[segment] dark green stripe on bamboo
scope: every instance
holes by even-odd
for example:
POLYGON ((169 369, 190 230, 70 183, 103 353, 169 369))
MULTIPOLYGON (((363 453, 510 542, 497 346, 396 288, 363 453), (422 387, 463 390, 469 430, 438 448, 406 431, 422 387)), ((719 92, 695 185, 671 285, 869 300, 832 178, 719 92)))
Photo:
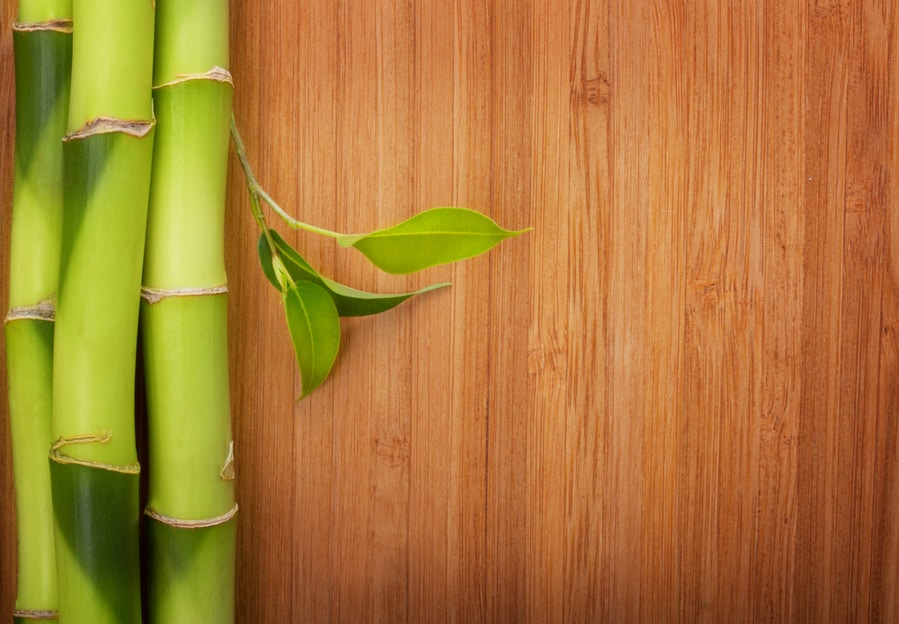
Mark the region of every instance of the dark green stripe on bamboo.
POLYGON ((74 463, 52 462, 53 486, 53 503, 59 517, 76 521, 61 522, 57 540, 63 544, 67 555, 59 557, 60 577, 66 579, 60 595, 62 622, 141 622, 139 591, 128 586, 139 577, 139 516, 133 512, 139 507, 138 490, 134 485, 139 472, 123 472, 74 463), (84 517, 90 518, 86 523, 76 520, 84 517))
POLYGON ((16 78, 16 139, 9 277, 9 308, 4 325, 12 454, 16 496, 18 551, 18 580, 13 622, 52 620, 57 617, 57 583, 49 464, 47 454, 51 439, 53 326, 59 262, 63 202, 62 161, 62 138, 66 129, 71 61, 71 2, 21 2, 18 22, 12 27, 16 78))

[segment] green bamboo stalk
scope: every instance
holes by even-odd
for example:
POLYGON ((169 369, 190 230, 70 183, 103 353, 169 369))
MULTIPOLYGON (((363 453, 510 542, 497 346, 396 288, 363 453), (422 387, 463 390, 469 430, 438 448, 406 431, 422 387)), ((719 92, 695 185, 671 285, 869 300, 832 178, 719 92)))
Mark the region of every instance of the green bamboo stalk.
POLYGON ((134 429, 134 375, 140 288, 153 139, 151 90, 154 11, 152 0, 73 0, 74 29, 71 92, 64 152, 65 201, 54 351, 51 475, 55 519, 60 622, 97 624, 141 621, 139 562, 138 465, 134 429))
POLYGON ((52 503, 47 452, 51 438, 52 363, 54 304, 58 280, 63 199, 62 192, 62 139, 66 126, 72 46, 71 0, 57 1, 25 0, 19 4, 18 22, 12 27, 16 76, 16 114, 17 122, 10 259, 9 308, 5 324, 10 423, 16 494, 18 537, 18 580, 16 601, 13 622, 53 620, 57 617, 57 594, 52 503))
POLYGON ((148 522, 148 616, 152 622, 232 622, 234 618, 235 506, 227 358, 227 292, 224 262, 224 214, 232 87, 228 66, 228 3, 224 0, 158 0, 154 76, 154 101, 157 120, 141 314, 145 378, 147 391, 149 467, 148 522))

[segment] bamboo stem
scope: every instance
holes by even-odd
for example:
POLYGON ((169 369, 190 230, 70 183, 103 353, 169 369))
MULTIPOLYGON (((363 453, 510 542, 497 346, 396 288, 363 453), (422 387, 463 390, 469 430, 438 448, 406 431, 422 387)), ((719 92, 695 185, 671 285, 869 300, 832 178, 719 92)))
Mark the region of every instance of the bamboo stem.
POLYGON ((143 285, 142 316, 144 367, 147 390, 150 479, 146 512, 149 544, 148 615, 151 622, 232 622, 234 618, 235 504, 227 351, 227 292, 224 259, 224 216, 232 85, 228 69, 228 4, 222 0, 158 0, 154 99, 157 125, 143 285))
POLYGON ((58 596, 54 548, 52 499, 47 451, 51 435, 52 362, 54 303, 58 280, 63 197, 62 192, 62 138, 66 125, 71 59, 71 2, 25 0, 20 3, 18 19, 12 30, 16 71, 16 114, 17 120, 9 285, 9 310, 4 323, 7 359, 9 408, 18 528, 18 582, 13 622, 56 620, 58 596))
POLYGON ((61 622, 99 624, 140 621, 138 466, 134 430, 134 373, 140 285, 153 140, 151 92, 154 11, 151 0, 74 0, 72 81, 64 155, 66 197, 55 332, 51 468, 61 622))

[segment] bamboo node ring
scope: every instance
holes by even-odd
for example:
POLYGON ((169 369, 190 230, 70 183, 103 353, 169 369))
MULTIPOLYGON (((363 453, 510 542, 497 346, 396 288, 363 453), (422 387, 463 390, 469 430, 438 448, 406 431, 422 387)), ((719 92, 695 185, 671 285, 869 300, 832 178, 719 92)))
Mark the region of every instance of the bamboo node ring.
POLYGON ((223 294, 228 292, 228 288, 226 284, 218 286, 203 288, 183 288, 167 289, 144 287, 141 288, 141 298, 151 305, 159 302, 168 297, 176 297, 214 295, 223 294))
POLYGON ((126 464, 113 464, 71 456, 60 451, 63 447, 74 444, 87 444, 94 443, 105 444, 111 441, 112 435, 111 431, 105 429, 99 434, 81 434, 73 436, 64 436, 57 439, 51 446, 49 454, 50 460, 62 465, 77 465, 125 474, 131 474, 135 475, 140 473, 140 463, 126 464))
POLYGON ((147 507, 144 512, 145 515, 159 522, 175 528, 193 529, 200 528, 206 528, 220 525, 226 523, 230 520, 235 517, 238 511, 238 506, 236 503, 231 510, 221 515, 209 518, 192 520, 176 518, 162 514, 151 508, 147 507))
POLYGON ((209 80, 224 83, 233 87, 234 83, 231 73, 226 69, 218 66, 214 66, 206 72, 196 73, 177 73, 174 79, 154 86, 153 89, 159 89, 197 80, 209 80))
POLYGON ((31 319, 51 322, 55 320, 55 307, 52 301, 46 300, 31 306, 19 306, 10 308, 4 320, 4 324, 17 320, 31 319))
POLYGON ((68 34, 73 33, 73 23, 71 19, 57 19, 41 22, 14 22, 12 29, 15 32, 33 32, 50 31, 68 34))
POLYGON ((148 135, 155 125, 155 119, 142 120, 124 119, 102 116, 89 120, 79 129, 63 137, 64 142, 80 139, 85 139, 99 134, 121 133, 137 138, 142 138, 148 135))
POLYGON ((13 618, 29 620, 58 620, 59 618, 58 612, 54 610, 36 610, 18 609, 13 611, 13 618))

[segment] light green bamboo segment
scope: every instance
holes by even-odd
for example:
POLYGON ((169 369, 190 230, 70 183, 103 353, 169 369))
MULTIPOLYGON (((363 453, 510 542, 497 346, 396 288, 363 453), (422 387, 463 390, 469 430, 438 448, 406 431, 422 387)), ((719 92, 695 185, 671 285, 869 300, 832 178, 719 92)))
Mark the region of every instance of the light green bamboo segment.
POLYGON ((228 3, 218 0, 158 0, 154 84, 154 99, 157 123, 145 262, 142 313, 144 366, 147 389, 149 466, 148 524, 149 616, 154 623, 193 622, 228 623, 234 620, 235 506, 227 357, 227 301, 224 262, 224 213, 232 87, 228 66, 228 3))
MULTIPOLYGON (((48 25, 55 22, 64 22, 64 28, 54 27, 53 30, 61 30, 71 34, 72 0, 20 0, 18 4, 18 10, 17 25, 36 25, 41 24, 48 25)), ((68 47, 71 47, 71 39, 69 39, 68 47)))
POLYGON ((226 308, 228 303, 224 295, 171 297, 154 304, 143 304, 144 350, 148 410, 150 487, 148 506, 148 614, 151 622, 180 623, 201 622, 228 623, 234 620, 235 503, 232 478, 234 474, 228 400, 226 308))
POLYGON ((56 618, 57 590, 50 474, 47 456, 51 435, 52 360, 54 304, 58 278, 63 200, 62 191, 62 138, 65 133, 71 61, 71 2, 29 1, 20 3, 18 20, 12 31, 16 72, 16 109, 17 123, 9 277, 9 309, 5 324, 10 423, 16 495, 18 551, 18 578, 14 622, 49 620, 56 618))
POLYGON ((64 158, 66 194, 55 333, 51 473, 55 517, 60 622, 64 623, 133 623, 141 621, 140 588, 138 482, 139 478, 134 429, 134 380, 140 289, 153 144, 152 91, 152 51, 154 31, 153 0, 73 0, 74 33, 71 95, 64 158))
POLYGON ((50 438, 50 421, 52 378, 52 322, 22 319, 8 322, 5 328, 8 372, 10 425, 16 490, 18 545, 18 582, 14 616, 16 622, 27 616, 33 619, 54 619, 57 608, 57 589, 54 550, 53 517, 47 449, 50 438))

